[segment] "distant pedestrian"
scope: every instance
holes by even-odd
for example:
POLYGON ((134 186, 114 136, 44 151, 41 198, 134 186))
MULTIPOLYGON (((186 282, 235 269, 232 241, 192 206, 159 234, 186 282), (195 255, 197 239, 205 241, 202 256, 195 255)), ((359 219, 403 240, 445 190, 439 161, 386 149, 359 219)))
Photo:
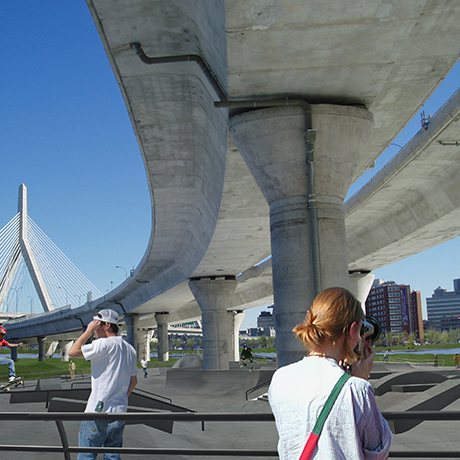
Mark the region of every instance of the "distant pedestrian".
POLYGON ((144 374, 144 378, 147 378, 148 374, 147 372, 148 362, 144 356, 142 360, 141 361, 141 365, 143 369, 144 374))
POLYGON ((438 367, 438 359, 437 354, 434 354, 434 367, 438 367))
POLYGON ((457 369, 459 368, 460 362, 460 358, 458 354, 455 354, 454 357, 454 364, 457 369))
POLYGON ((383 362, 387 362, 388 364, 389 360, 389 350, 390 349, 386 350, 383 358, 383 362))
POLYGON ((69 369, 71 380, 74 380, 75 378, 75 372, 76 366, 75 362, 71 361, 73 360, 71 358, 69 361, 69 369))

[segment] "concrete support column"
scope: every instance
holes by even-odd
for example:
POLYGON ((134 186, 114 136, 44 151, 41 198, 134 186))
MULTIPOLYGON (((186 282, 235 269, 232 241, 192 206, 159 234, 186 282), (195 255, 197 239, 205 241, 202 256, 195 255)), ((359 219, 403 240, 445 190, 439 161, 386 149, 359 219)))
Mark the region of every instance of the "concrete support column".
POLYGON ((361 303, 364 312, 366 312, 365 302, 372 286, 375 277, 372 272, 350 272, 349 276, 350 278, 350 290, 361 303))
POLYGON ((242 323, 244 319, 245 315, 244 311, 234 311, 228 313, 231 315, 230 324, 230 342, 231 346, 229 355, 231 361, 239 361, 239 331, 242 323))
POLYGON ((18 347, 13 347, 15 348, 10 348, 11 355, 11 359, 14 361, 17 361, 18 357, 18 347))
POLYGON ((137 338, 138 335, 137 332, 139 317, 137 314, 125 314, 124 319, 126 324, 127 332, 127 340, 135 349, 139 357, 139 344, 137 338))
POLYGON ((203 369, 208 370, 225 369, 229 369, 229 362, 232 357, 230 351, 232 346, 229 336, 230 324, 233 320, 233 315, 229 315, 227 308, 228 304, 236 289, 238 283, 234 277, 225 277, 213 279, 207 278, 190 280, 189 285, 192 292, 202 312, 203 346, 203 369))
POLYGON ((39 353, 38 359, 40 363, 45 361, 45 343, 46 337, 40 336, 38 337, 37 337, 39 353))
POLYGON ((61 340, 60 339, 59 344, 61 351, 61 361, 64 362, 68 362, 69 360, 69 355, 68 353, 71 347, 74 342, 73 340, 61 340))
POLYGON ((143 340, 144 345, 143 350, 144 351, 143 355, 147 361, 150 361, 150 357, 151 349, 150 345, 153 333, 153 331, 149 330, 144 330, 143 333, 144 333, 143 340))
POLYGON ((281 107, 257 110, 237 115, 230 120, 230 133, 270 206, 271 234, 275 321, 278 364, 282 366, 301 359, 305 352, 292 333, 293 327, 303 320, 317 290, 335 286, 349 287, 348 268, 343 202, 370 134, 373 124, 373 117, 367 110, 355 107, 326 105, 311 105, 311 114, 299 106, 281 107), (306 141, 307 130, 316 130, 316 138, 309 137, 308 147, 306 141), (312 274, 315 267, 317 275, 313 278, 312 274), (307 168, 307 157, 311 160, 307 168))
POLYGON ((49 345, 47 352, 46 350, 45 358, 52 358, 56 350, 59 343, 59 341, 52 341, 49 345))
POLYGON ((169 312, 161 312, 155 314, 155 319, 157 323, 157 330, 158 348, 157 346, 158 354, 158 361, 169 361, 169 349, 168 334, 169 312))
POLYGON ((305 350, 299 341, 294 338, 292 330, 295 325, 302 322, 315 294, 311 265, 311 248, 309 243, 310 229, 308 218, 308 207, 306 198, 302 196, 294 196, 278 200, 272 203, 270 207, 271 238, 272 254, 275 328, 276 332, 277 358, 279 367, 300 360, 305 354, 305 350))

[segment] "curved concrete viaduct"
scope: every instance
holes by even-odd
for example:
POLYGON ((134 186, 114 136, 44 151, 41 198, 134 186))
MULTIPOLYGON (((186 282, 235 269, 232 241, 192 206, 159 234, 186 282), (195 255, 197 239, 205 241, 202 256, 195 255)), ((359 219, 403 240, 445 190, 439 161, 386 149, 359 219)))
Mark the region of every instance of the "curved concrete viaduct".
MULTIPOLYGON (((356 206, 346 205, 346 221, 342 203, 350 184, 367 169, 418 110, 460 57, 460 42, 451 39, 459 33, 460 5, 449 1, 358 1, 345 10, 339 0, 295 2, 179 1, 155 1, 87 0, 127 106, 145 163, 152 203, 152 232, 147 252, 132 276, 108 295, 71 311, 63 310, 23 321, 8 323, 9 337, 22 338, 78 330, 89 321, 96 309, 111 307, 122 313, 132 329, 140 326, 138 315, 168 314, 169 322, 199 317, 204 310, 210 311, 208 324, 215 324, 223 311, 236 311, 272 300, 272 271, 239 283, 235 279, 273 252, 278 346, 283 364, 300 356, 303 350, 288 337, 293 325, 301 319, 317 288, 335 284, 349 285, 348 270, 365 271, 390 263, 385 247, 394 245, 393 258, 419 249, 402 250, 397 242, 413 240, 412 220, 404 237, 404 225, 392 225, 400 231, 391 242, 392 230, 386 230, 388 238, 379 237, 369 218, 374 209, 371 200, 358 197, 356 206), (147 65, 136 53, 132 43, 140 43, 147 57, 167 57, 147 65), (182 58, 199 55, 207 62, 204 73, 197 63, 182 58), (364 252, 359 246, 363 222, 368 232, 364 252), (316 186, 309 183, 316 163, 316 186), (304 166, 310 154, 310 166, 304 166)), ((416 202, 397 199, 398 207, 382 208, 382 212, 399 218, 416 202)), ((228 347, 225 331, 204 339, 206 348, 228 347)), ((224 368, 232 351, 209 357, 207 368, 224 368)), ((424 234, 416 239, 427 246, 426 230, 441 215, 430 211, 431 224, 418 220, 424 234)), ((404 194, 416 198, 423 195, 413 183, 404 194)), ((203 334, 212 329, 203 324, 203 334)), ((438 234, 431 242, 442 242, 438 234)))

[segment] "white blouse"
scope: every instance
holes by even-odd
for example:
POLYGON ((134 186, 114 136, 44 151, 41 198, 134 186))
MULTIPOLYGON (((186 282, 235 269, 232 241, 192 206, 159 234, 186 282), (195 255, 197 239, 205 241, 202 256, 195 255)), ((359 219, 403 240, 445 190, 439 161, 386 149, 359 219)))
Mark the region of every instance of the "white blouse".
MULTIPOLYGON (((296 363, 278 369, 273 376, 268 395, 270 404, 274 414, 279 436, 278 449, 280 460, 298 460, 310 433, 333 387, 344 372, 334 359, 315 356, 309 356, 296 363)), ((373 389, 369 382, 363 379, 351 377, 342 389, 324 426, 312 458, 316 460, 383 460, 387 458, 392 439, 390 428, 377 407, 373 389)))

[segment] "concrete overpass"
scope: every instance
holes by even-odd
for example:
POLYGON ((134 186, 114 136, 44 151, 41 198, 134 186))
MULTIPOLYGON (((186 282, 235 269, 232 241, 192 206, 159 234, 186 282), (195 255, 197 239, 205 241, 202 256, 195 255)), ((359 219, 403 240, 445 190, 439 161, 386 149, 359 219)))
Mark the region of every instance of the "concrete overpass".
MULTIPOLYGON (((342 203, 350 184, 367 169, 414 115, 460 57, 460 44, 451 38, 459 33, 460 5, 449 1, 357 1, 344 10, 343 2, 283 1, 252 2, 220 1, 179 2, 87 0, 127 105, 146 166, 153 210, 152 232, 147 252, 132 277, 106 296, 76 309, 48 314, 45 320, 37 318, 7 326, 12 337, 28 337, 77 330, 89 321, 95 309, 110 307, 124 314, 132 334, 140 326, 139 315, 158 313, 166 323, 202 317, 207 368, 223 368, 231 355, 230 335, 238 323, 235 312, 268 300, 273 278, 268 270, 239 284, 236 278, 272 252, 279 359, 284 364, 304 353, 291 336, 292 326, 301 320, 317 289, 333 285, 349 285, 348 269, 365 272, 389 263, 387 258, 380 263, 371 251, 385 255, 384 244, 391 244, 391 229, 386 243, 359 255, 354 248, 360 227, 370 219, 349 207, 346 233, 342 203), (197 54, 208 63, 195 63, 197 54)), ((399 232, 392 238, 401 241, 399 232)))

